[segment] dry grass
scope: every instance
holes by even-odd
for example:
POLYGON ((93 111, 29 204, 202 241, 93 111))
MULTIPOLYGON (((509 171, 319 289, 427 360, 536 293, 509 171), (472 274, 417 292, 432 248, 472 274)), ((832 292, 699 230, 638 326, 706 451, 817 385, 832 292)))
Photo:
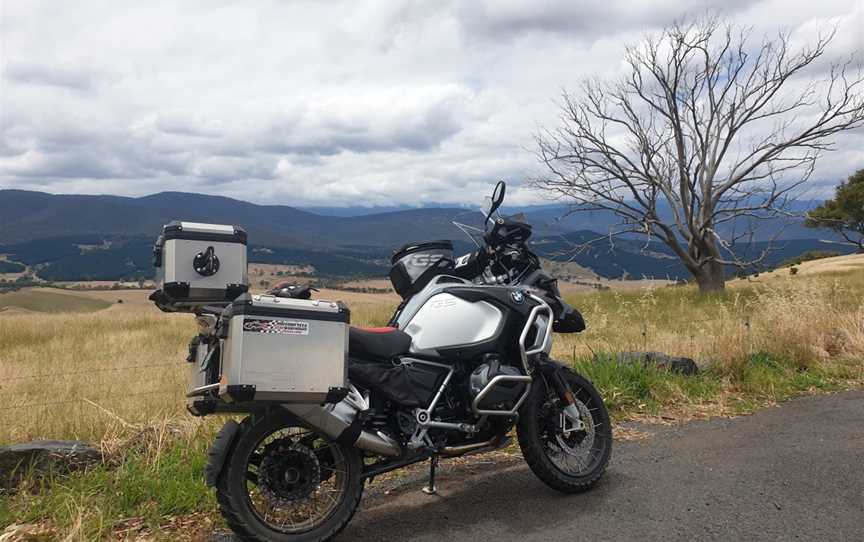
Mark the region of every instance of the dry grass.
MULTIPOLYGON (((145 291, 110 291, 67 294, 104 302, 117 298, 125 301, 102 312, 71 314, 23 314, 0 317, 0 392, 7 398, 0 413, 0 443, 37 438, 78 438, 94 441, 111 440, 134 424, 184 415, 184 393, 187 379, 186 344, 195 331, 191 316, 163 314, 147 304, 145 291)), ((864 274, 838 274, 783 276, 754 283, 736 282, 724 296, 700 298, 691 287, 654 288, 635 292, 608 291, 569 295, 571 302, 583 311, 590 328, 583 334, 557 336, 553 356, 563 360, 585 360, 597 354, 627 350, 653 350, 695 358, 703 364, 713 364, 720 374, 738 378, 754 354, 770 355, 801 368, 824 363, 859 371, 864 357, 864 274)), ((345 300, 352 308, 352 322, 358 325, 379 325, 387 321, 398 300, 395 296, 326 290, 320 297, 345 300)))
MULTIPOLYGON (((124 431, 125 425, 182 415, 187 377, 186 344, 195 331, 191 316, 163 314, 148 304, 146 291, 54 292, 24 291, 18 295, 55 294, 105 303, 115 301, 109 310, 73 314, 24 314, 0 316, 0 392, 7 398, 0 413, 0 443, 38 438, 78 438, 97 441, 124 431)), ((590 327, 584 334, 557 336, 553 356, 568 361, 591 359, 594 355, 625 350, 654 350, 693 358, 716 367, 720 374, 738 377, 754 354, 768 355, 802 368, 824 363, 858 369, 864 356, 864 273, 804 273, 793 276, 762 277, 759 283, 736 281, 725 295, 702 298, 690 287, 653 288, 632 292, 611 291, 567 294, 571 302, 582 310, 590 327)), ((324 290, 320 297, 345 300, 352 308, 352 322, 358 325, 379 325, 387 321, 399 298, 392 294, 374 294, 324 290)), ((806 263, 830 269, 849 264, 850 257, 806 263)))
MULTIPOLYGON (((848 255, 826 258, 808 261, 793 266, 798 269, 797 275, 821 275, 829 273, 849 273, 853 272, 864 273, 864 254, 852 254, 848 255)), ((733 282, 733 286, 745 282, 763 282, 767 280, 789 278, 791 274, 788 267, 784 267, 773 271, 760 274, 758 278, 749 280, 745 279, 738 280, 733 282)))
POLYGON ((266 289, 279 283, 285 281, 301 283, 305 283, 309 281, 309 274, 314 272, 314 267, 301 265, 298 266, 290 265, 268 264, 256 263, 249 263, 248 268, 248 277, 252 288, 261 289, 266 289))
POLYGON ((82 298, 101 300, 113 305, 117 305, 114 309, 119 309, 128 310, 130 307, 144 310, 155 313, 159 312, 147 297, 152 293, 152 289, 136 289, 102 290, 82 290, 39 288, 43 291, 52 291, 59 292, 65 295, 75 296, 82 298))
POLYGON ((351 288, 372 288, 380 290, 387 290, 392 291, 392 286, 390 281, 384 277, 380 279, 373 279, 353 280, 343 283, 343 286, 351 288))
POLYGON ((701 297, 692 287, 672 287, 646 290, 640 293, 605 292, 582 296, 571 296, 569 301, 582 310, 589 329, 582 334, 557 337, 554 355, 562 359, 590 357, 594 354, 627 350, 649 350, 690 357, 726 368, 733 368, 756 353, 766 353, 804 366, 822 361, 860 361, 864 356, 864 274, 829 274, 817 276, 797 276, 790 280, 766 280, 757 284, 737 284, 722 295, 701 297))
POLYGON ((185 344, 194 332, 194 322, 188 316, 164 315, 157 311, 113 310, 86 314, 31 314, 0 318, 0 390, 8 399, 0 411, 0 442, 17 441, 33 438, 64 437, 98 441, 122 425, 121 420, 137 421, 179 412, 186 375, 184 364, 185 344))
MULTIPOLYGON (((187 342, 196 333, 194 319, 188 315, 162 313, 152 307, 129 301, 106 310, 91 313, 21 314, 0 317, 0 394, 4 399, 0 412, 0 443, 40 438, 75 438, 96 442, 113 439, 134 424, 183 415, 188 366, 185 362, 187 342)), ((393 307, 386 303, 371 303, 364 299, 351 302, 352 321, 362 324, 385 323, 393 307)), ((115 292, 92 292, 97 296, 123 296, 115 292)), ((147 293, 133 292, 143 298, 147 293)))
POLYGON ((22 290, 5 293, 0 296, 0 315, 10 312, 80 312, 95 311, 107 308, 111 304, 98 299, 67 294, 61 290, 28 288, 22 290))
MULTIPOLYGON (((0 395, 4 399, 0 414, 0 444, 42 438, 69 438, 87 440, 102 449, 105 464, 44 487, 39 479, 28 483, 15 496, 0 495, 0 538, 7 540, 65 540, 181 540, 204 539, 198 530, 211 517, 216 517, 213 496, 201 483, 207 448, 223 419, 215 418, 198 419, 185 414, 185 394, 187 383, 186 344, 196 330, 192 316, 166 314, 130 301, 96 313, 26 314, 0 317, 0 395)), ((363 299, 352 302, 352 321, 365 326, 386 322, 395 304, 379 301, 372 303, 363 299)))
MULTIPOLYGON (((213 495, 201 484, 207 447, 222 419, 193 419, 184 412, 186 343, 196 330, 191 316, 163 314, 148 305, 140 292, 80 292, 107 301, 119 295, 125 301, 98 312, 71 314, 20 314, 0 317, 0 393, 4 400, 0 415, 0 443, 40 438, 79 438, 102 445, 106 465, 68 478, 48 489, 26 488, 15 497, 0 497, 0 537, 19 531, 49 533, 46 539, 180 539, 216 516, 213 495), (26 526, 2 530, 13 523, 26 526)), ((554 357, 571 362, 597 383, 616 419, 636 417, 666 422, 694 417, 739 413, 799 393, 864 384, 864 273, 829 273, 764 278, 758 283, 737 282, 722 296, 700 297, 691 286, 567 294, 570 301, 584 312, 590 328, 583 334, 556 336, 554 357), (642 367, 590 362, 593 355, 625 350, 656 350, 693 357, 711 368, 698 377, 684 377, 642 367)), ((380 325, 387 321, 398 300, 395 296, 325 290, 320 297, 348 301, 356 325, 380 325)), ((619 429, 618 437, 637 439, 648 435, 619 429)))

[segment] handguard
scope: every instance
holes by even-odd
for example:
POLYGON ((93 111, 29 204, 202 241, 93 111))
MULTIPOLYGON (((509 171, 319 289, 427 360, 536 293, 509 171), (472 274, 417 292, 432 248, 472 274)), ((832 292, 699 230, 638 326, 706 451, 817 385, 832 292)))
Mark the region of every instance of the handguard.
POLYGON ((580 332, 586 329, 584 320, 580 312, 568 304, 562 298, 557 301, 561 304, 560 310, 556 316, 556 320, 553 324, 553 331, 559 333, 569 333, 580 332))

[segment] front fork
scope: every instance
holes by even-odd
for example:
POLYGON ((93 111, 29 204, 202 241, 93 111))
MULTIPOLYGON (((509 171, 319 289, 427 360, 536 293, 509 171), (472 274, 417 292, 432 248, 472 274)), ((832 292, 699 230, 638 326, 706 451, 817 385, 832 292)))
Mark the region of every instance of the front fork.
POLYGON ((552 387, 562 404, 564 405, 562 414, 563 418, 562 422, 566 421, 570 424, 568 428, 563 422, 562 429, 569 430, 585 430, 585 424, 576 403, 576 399, 564 376, 565 366, 544 356, 537 361, 535 365, 547 385, 552 387))

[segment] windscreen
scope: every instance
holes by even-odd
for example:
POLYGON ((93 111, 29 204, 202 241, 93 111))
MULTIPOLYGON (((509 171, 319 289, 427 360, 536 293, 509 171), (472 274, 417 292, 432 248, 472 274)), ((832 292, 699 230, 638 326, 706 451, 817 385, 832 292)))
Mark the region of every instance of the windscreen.
POLYGON ((481 206, 481 212, 483 213, 484 217, 488 216, 492 208, 493 202, 492 198, 490 196, 486 196, 481 206))

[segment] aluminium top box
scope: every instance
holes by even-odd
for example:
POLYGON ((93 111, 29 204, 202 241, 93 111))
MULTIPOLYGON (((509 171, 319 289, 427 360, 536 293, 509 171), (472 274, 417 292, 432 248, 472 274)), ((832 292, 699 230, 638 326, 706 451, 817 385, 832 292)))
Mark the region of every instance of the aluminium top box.
POLYGON ((223 313, 219 334, 224 340, 222 351, 220 397, 229 401, 273 401, 297 403, 325 403, 340 399, 344 394, 347 378, 348 333, 350 317, 349 309, 342 302, 285 298, 263 295, 244 294, 235 300, 223 313))
POLYGON ((157 280, 167 304, 200 304, 229 302, 247 290, 247 233, 238 226, 175 221, 165 225, 154 247, 154 265, 157 269, 157 280))

